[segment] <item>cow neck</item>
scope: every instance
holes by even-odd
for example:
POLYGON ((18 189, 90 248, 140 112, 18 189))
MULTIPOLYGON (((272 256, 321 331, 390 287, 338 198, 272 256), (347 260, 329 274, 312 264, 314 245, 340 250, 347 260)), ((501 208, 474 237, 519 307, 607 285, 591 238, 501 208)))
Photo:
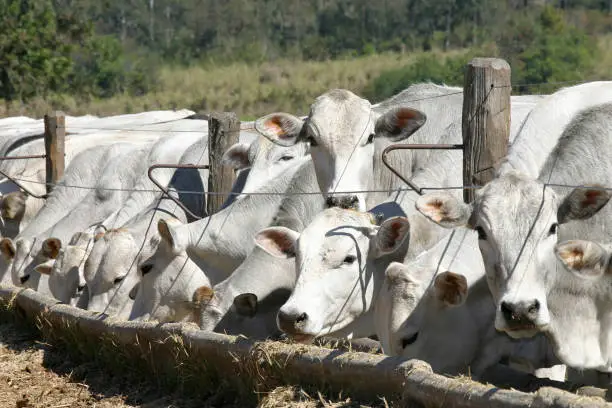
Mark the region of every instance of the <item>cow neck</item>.
POLYGON ((258 231, 270 225, 283 199, 284 195, 292 184, 294 176, 299 168, 306 162, 307 158, 304 158, 267 185, 257 190, 256 194, 248 195, 216 213, 198 221, 183 226, 189 238, 188 254, 197 258, 203 263, 208 264, 212 267, 224 270, 230 268, 229 272, 237 267, 246 257, 255 244, 253 238, 258 231))

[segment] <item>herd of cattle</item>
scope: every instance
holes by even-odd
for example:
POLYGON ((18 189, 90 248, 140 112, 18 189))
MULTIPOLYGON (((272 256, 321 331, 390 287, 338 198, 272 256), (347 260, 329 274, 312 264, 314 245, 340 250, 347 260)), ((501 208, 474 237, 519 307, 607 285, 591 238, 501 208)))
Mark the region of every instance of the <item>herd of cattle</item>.
MULTIPOLYGON (((223 162, 237 170, 236 182, 223 207, 215 214, 206 214, 207 171, 192 169, 160 169, 154 174, 198 219, 153 188, 146 170, 155 163, 208 164, 207 139, 195 131, 127 138, 116 132, 105 136, 71 135, 66 142, 66 174, 45 200, 18 191, 9 179, 2 182, 0 282, 31 288, 69 304, 122 319, 196 322, 202 330, 241 334, 260 339, 285 335, 301 343, 318 338, 378 338, 384 353, 426 360, 438 373, 468 373, 476 378, 499 362, 562 381, 570 372, 595 373, 596 379, 612 370, 612 246, 612 204, 608 205, 612 175, 612 82, 593 82, 566 88, 548 96, 512 96, 510 149, 491 182, 479 189, 474 203, 463 203, 462 151, 398 150, 389 159, 401 174, 432 192, 420 196, 382 165, 381 152, 389 145, 405 139, 412 143, 461 143, 463 89, 429 84, 415 84, 389 100, 374 105, 346 90, 332 90, 315 99, 307 119, 280 112, 257 119, 252 132, 242 131, 241 141, 227 150, 223 162)), ((30 182, 30 188, 44 188, 44 160, 1 161, 2 172, 30 182)), ((0 139, 1 155, 41 154, 41 139, 16 141, 16 136, 0 139)))

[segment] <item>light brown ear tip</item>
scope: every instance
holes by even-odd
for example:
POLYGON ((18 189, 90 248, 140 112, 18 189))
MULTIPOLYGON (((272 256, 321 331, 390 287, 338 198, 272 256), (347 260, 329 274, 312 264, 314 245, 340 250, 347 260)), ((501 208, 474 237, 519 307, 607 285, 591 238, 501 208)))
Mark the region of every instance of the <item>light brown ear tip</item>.
POLYGON ((200 304, 198 303, 210 301, 214 295, 214 290, 211 288, 207 286, 201 286, 195 290, 192 299, 193 303, 200 304))

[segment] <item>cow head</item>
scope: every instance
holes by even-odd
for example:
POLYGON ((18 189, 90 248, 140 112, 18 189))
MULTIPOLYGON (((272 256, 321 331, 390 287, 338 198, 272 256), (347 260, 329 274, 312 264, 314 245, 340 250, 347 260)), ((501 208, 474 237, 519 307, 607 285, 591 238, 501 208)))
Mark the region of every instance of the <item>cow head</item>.
POLYGON ((64 246, 58 238, 48 238, 43 244, 43 248, 48 247, 53 248, 52 256, 45 261, 35 266, 35 270, 42 274, 49 275, 49 288, 54 297, 65 303, 76 305, 84 291, 86 286, 84 276, 84 265, 91 248, 93 234, 84 232, 74 234, 70 242, 64 246))
POLYGON ((334 89, 318 97, 312 105, 309 116, 303 124, 294 116, 284 113, 276 113, 263 117, 256 122, 258 131, 263 135, 273 141, 285 144, 291 143, 295 140, 308 142, 315 167, 318 183, 325 198, 331 206, 343 206, 342 203, 355 202, 358 209, 362 211, 366 209, 366 194, 362 192, 370 187, 368 183, 372 176, 375 150, 374 145, 375 138, 383 138, 394 142, 406 139, 426 122, 425 114, 414 109, 405 107, 394 108, 381 115, 373 110, 370 102, 346 90, 334 89))
MULTIPOLYGON (((223 162, 237 170, 249 168, 250 170, 245 183, 242 189, 242 193, 250 193, 256 191, 281 174, 288 168, 303 161, 308 155, 308 144, 304 141, 298 141, 294 140, 290 145, 284 146, 274 143, 267 138, 261 136, 249 144, 240 142, 232 146, 224 153, 223 162)), ((270 119, 269 124, 263 123, 256 124, 258 130, 263 131, 262 126, 272 126, 273 119, 270 119)), ((300 123, 290 124, 283 124, 286 126, 301 126, 301 120, 295 119, 300 123)))
POLYGON ((96 236, 84 266, 84 275, 89 294, 88 310, 101 313, 102 312, 122 318, 129 317, 133 297, 129 293, 136 287, 140 280, 138 269, 142 262, 152 254, 157 246, 159 239, 156 235, 145 240, 144 244, 136 241, 131 232, 125 229, 115 229, 104 232, 100 232, 96 236))
POLYGON ((461 370, 474 356, 480 339, 472 317, 467 315, 466 310, 461 310, 468 293, 468 282, 464 275, 448 271, 436 274, 436 266, 406 265, 395 262, 390 264, 385 273, 385 281, 378 296, 376 308, 377 331, 385 354, 425 360, 438 372, 455 373, 461 370))
POLYGON ((297 276, 295 288, 287 302, 280 308, 277 318, 279 328, 298 341, 310 341, 319 335, 359 333, 359 318, 367 314, 371 307, 379 284, 376 265, 392 261, 395 254, 401 253, 409 238, 409 223, 404 217, 389 218, 380 226, 376 225, 371 214, 336 208, 330 208, 320 213, 304 230, 301 234, 283 227, 273 227, 262 230, 256 237, 257 245, 274 256, 295 259, 297 276))
POLYGON ((547 291, 555 272, 554 247, 557 242, 558 227, 573 220, 584 220, 594 215, 609 201, 610 193, 598 187, 577 188, 564 198, 559 197, 553 190, 516 172, 510 172, 486 184, 473 203, 468 205, 445 193, 435 193, 424 196, 417 200, 417 208, 431 220, 443 226, 467 225, 477 231, 479 238, 479 245, 484 261, 488 283, 497 305, 496 328, 514 337, 529 337, 546 328, 550 322, 550 315, 547 303, 547 291))

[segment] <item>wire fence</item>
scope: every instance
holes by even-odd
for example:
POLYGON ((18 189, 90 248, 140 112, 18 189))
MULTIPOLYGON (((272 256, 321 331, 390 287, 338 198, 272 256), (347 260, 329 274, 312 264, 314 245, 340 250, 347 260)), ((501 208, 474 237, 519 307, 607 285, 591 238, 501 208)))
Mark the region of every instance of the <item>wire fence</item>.
MULTIPOLYGON (((137 192, 160 194, 157 200, 158 206, 162 199, 160 190, 155 189, 115 188, 105 187, 101 185, 90 186, 65 184, 61 182, 57 183, 49 183, 36 180, 14 177, 13 180, 29 183, 62 188, 71 188, 101 191, 137 192)), ((264 191, 242 192, 223 191, 219 192, 192 190, 173 190, 180 194, 219 195, 230 197, 235 196, 266 196, 275 195, 279 196, 298 195, 322 195, 321 191, 303 192, 276 192, 264 191)), ((462 186, 423 186, 418 192, 409 187, 401 187, 386 189, 366 189, 340 192, 344 194, 359 194, 408 192, 412 191, 419 194, 423 191, 480 189, 484 186, 478 185, 462 186)), ((204 133, 200 130, 186 130, 127 128, 123 129, 115 127, 110 128, 67 126, 68 129, 91 130, 159 132, 169 133, 204 133)), ((568 81, 540 84, 517 84, 505 86, 492 87, 480 105, 480 109, 494 88, 538 86, 554 86, 586 83, 591 81, 578 80, 580 81, 568 81)), ((587 188, 612 191, 612 187, 594 186, 581 184, 577 185, 550 183, 550 176, 548 182, 543 184, 543 190, 548 187, 571 188, 587 188)), ((128 271, 132 269, 136 264, 145 244, 145 239, 149 234, 155 218, 155 211, 153 211, 147 226, 143 241, 136 255, 132 260, 128 271)), ((415 99, 402 101, 402 103, 407 103, 440 98, 454 95, 463 94, 463 90, 442 95, 438 95, 415 99)), ((197 245, 208 231, 210 223, 203 219, 203 227, 198 239, 193 245, 197 245)), ((215 233, 219 234, 230 218, 233 208, 229 208, 221 225, 215 233)), ((185 259, 172 285, 178 284, 178 279, 185 269, 189 259, 185 259)), ((254 130, 253 124, 241 126, 241 130, 254 130)), ((158 124, 169 124, 181 121, 186 119, 176 119, 158 124)), ((165 298, 172 289, 171 286, 163 296, 165 298)), ((118 288, 113 294, 113 298, 119 294, 118 288)), ((353 148, 353 152, 359 144, 359 140, 353 148)), ((346 170, 346 166, 340 176, 341 179, 346 170)), ((148 124, 142 126, 152 126, 157 124, 148 124)), ((0 127, 0 130, 10 129, 0 127)), ((123 285, 123 281, 119 286, 123 285)))

